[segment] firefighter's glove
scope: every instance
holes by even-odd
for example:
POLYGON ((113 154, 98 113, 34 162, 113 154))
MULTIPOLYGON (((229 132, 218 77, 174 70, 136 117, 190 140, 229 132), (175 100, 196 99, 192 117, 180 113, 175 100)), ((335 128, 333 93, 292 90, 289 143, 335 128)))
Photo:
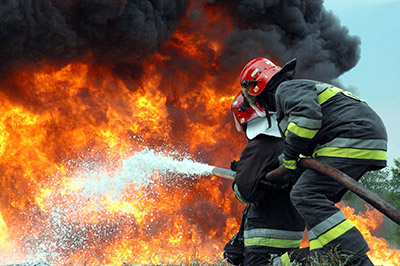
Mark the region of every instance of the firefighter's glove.
POLYGON ((238 161, 234 160, 232 161, 230 166, 231 170, 236 171, 237 171, 237 169, 238 161))
POLYGON ((295 151, 289 146, 287 144, 285 145, 283 162, 289 176, 289 182, 290 184, 294 184, 302 173, 302 168, 301 170, 298 166, 299 158, 299 153, 295 151))

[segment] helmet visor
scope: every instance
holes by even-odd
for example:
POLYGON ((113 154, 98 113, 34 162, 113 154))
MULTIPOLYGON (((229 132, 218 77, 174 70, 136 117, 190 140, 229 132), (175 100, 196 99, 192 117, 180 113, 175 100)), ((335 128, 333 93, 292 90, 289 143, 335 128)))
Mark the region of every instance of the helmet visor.
POLYGON ((261 117, 265 117, 266 115, 265 110, 263 110, 257 102, 256 98, 257 96, 249 94, 249 90, 251 83, 251 81, 243 81, 242 84, 242 90, 244 99, 254 110, 257 114, 257 115, 261 117))

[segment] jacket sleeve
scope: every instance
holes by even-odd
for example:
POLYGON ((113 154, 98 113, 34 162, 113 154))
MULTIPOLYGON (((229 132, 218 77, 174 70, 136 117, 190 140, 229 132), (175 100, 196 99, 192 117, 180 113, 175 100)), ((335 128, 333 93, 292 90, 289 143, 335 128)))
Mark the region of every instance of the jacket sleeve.
POLYGON ((260 201, 268 191, 266 189, 259 181, 270 171, 280 166, 279 157, 283 149, 283 140, 280 138, 262 135, 260 135, 250 141, 242 152, 237 168, 234 185, 232 186, 238 199, 245 203, 260 201))
POLYGON ((279 126, 281 131, 285 137, 285 143, 293 150, 300 154, 307 154, 308 149, 313 139, 320 130, 322 122, 322 114, 321 107, 318 101, 318 95, 314 83, 305 81, 301 82, 296 80, 283 82, 278 88, 276 92, 276 96, 277 112, 281 119, 279 126))

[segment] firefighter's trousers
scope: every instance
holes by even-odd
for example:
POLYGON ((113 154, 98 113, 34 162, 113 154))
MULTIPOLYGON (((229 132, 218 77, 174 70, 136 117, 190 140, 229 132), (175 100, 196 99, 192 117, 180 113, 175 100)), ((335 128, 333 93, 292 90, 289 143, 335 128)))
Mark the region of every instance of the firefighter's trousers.
MULTIPOLYGON (((308 231, 308 235, 310 242, 310 251, 312 256, 318 256, 326 252, 331 252, 334 247, 338 252, 348 254, 350 259, 349 265, 358 265, 362 266, 373 265, 365 254, 369 249, 365 240, 359 231, 344 215, 335 205, 342 197, 347 190, 337 181, 330 177, 310 169, 306 169, 302 174, 297 182, 294 186, 291 192, 291 201, 304 220, 308 231)), ((369 165, 357 164, 351 161, 339 160, 336 158, 322 157, 317 159, 343 172, 358 181, 366 171, 370 169, 369 165)))
MULTIPOLYGON (((228 242, 224 249, 224 258, 234 265, 249 266, 264 266, 272 264, 272 258, 281 255, 286 252, 298 248, 304 236, 304 223, 296 212, 288 216, 286 211, 282 210, 282 216, 278 213, 269 213, 267 210, 272 208, 265 205, 257 206, 253 204, 248 204, 243 214, 241 226, 238 233, 228 242), (284 217, 289 220, 283 223, 284 217), (275 226, 271 226, 275 223, 275 226)), ((289 194, 287 194, 287 203, 290 203, 289 198, 289 194)), ((294 210, 293 206, 288 204, 287 208, 291 207, 294 210)), ((285 202, 282 196, 282 202, 285 202)))

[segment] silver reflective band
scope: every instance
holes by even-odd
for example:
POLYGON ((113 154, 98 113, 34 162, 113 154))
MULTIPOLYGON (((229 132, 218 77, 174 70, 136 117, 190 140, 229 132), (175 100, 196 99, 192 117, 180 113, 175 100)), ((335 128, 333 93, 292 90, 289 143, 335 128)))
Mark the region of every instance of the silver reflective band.
POLYGON ((288 122, 294 122, 297 126, 309 129, 319 129, 321 126, 322 120, 312 119, 304 117, 290 115, 288 122))
POLYGON ((282 239, 298 240, 302 240, 304 235, 304 231, 292 231, 273 229, 252 229, 250 230, 245 230, 244 233, 244 238, 261 237, 273 238, 282 239))
POLYGON ((328 218, 322 222, 315 226, 308 232, 308 236, 310 240, 318 238, 321 235, 333 227, 337 225, 343 221, 347 219, 346 218, 343 213, 339 211, 328 218))
POLYGON ((366 149, 383 150, 387 150, 387 141, 383 139, 363 139, 341 138, 335 138, 335 139, 322 145, 318 145, 316 146, 315 150, 326 147, 342 147, 347 148, 366 149))

